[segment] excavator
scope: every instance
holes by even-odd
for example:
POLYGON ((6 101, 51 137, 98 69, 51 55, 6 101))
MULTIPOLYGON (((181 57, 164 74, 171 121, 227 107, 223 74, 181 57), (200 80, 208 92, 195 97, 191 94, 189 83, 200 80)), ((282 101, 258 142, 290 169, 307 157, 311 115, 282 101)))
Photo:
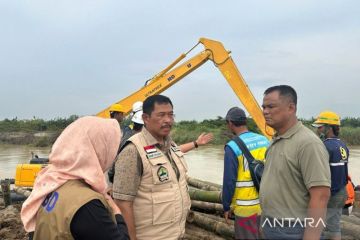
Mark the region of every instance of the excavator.
MULTIPOLYGON (((260 107, 235 64, 230 55, 232 53, 226 50, 221 42, 205 38, 200 38, 199 42, 187 52, 180 55, 176 60, 163 70, 150 79, 146 81, 145 85, 135 92, 115 103, 122 105, 125 109, 125 115, 130 113, 133 103, 139 101, 143 101, 149 96, 159 94, 167 89, 201 66, 209 60, 213 62, 215 66, 219 69, 247 111, 254 120, 260 130, 266 137, 270 138, 274 133, 273 129, 267 126, 260 107), (205 49, 199 53, 184 62, 179 64, 192 50, 196 48, 199 44, 203 45, 205 49)), ((23 187, 32 187, 37 174, 46 164, 19 164, 16 170, 15 185, 23 187)), ((109 112, 111 105, 96 114, 98 117, 110 118, 109 112)))

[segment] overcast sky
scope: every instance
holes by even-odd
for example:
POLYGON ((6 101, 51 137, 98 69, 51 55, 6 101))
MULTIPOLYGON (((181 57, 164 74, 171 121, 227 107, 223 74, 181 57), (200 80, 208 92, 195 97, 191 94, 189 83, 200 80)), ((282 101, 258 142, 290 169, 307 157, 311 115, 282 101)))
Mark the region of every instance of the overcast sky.
MULTIPOLYGON (((168 65, 181 54, 195 45, 201 36, 221 41, 227 49, 232 51, 232 57, 256 98, 261 105, 264 90, 272 85, 285 84, 293 86, 298 91, 298 117, 308 118, 323 110, 334 110, 342 116, 360 117, 360 1, 303 0, 255 1, 226 0, 218 1, 185 0, 121 1, 66 1, 4 1, 0 0, 0 119, 17 117, 21 119, 36 117, 50 119, 73 115, 92 115, 137 90, 150 78, 168 65)), ((242 105, 213 63, 209 62, 163 93, 173 100, 177 120, 199 120, 224 116, 229 108, 242 105)), ((200 46, 193 51, 199 52, 204 49, 200 46)))

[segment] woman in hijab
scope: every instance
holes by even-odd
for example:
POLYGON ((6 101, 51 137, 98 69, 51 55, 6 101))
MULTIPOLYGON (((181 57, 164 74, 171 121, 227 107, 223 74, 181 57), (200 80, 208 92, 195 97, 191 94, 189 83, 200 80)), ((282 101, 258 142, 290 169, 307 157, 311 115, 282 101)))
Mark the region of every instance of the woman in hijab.
POLYGON ((120 211, 109 195, 106 193, 107 185, 104 173, 112 165, 117 153, 121 134, 119 125, 116 120, 88 116, 78 119, 67 127, 58 138, 52 148, 49 158, 50 164, 39 173, 36 179, 32 193, 24 203, 21 212, 21 217, 25 230, 30 233, 30 239, 113 239, 129 239, 127 228, 120 211))

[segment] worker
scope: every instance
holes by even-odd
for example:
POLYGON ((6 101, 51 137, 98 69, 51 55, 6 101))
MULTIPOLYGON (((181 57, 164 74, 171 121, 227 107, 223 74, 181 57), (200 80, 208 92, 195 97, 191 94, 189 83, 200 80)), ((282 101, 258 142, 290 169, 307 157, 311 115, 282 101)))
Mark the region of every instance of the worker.
POLYGON ((318 116, 312 125, 312 126, 316 128, 316 132, 323 141, 329 154, 328 162, 330 166, 331 176, 331 196, 327 206, 328 210, 327 212, 325 234, 326 239, 341 239, 341 230, 340 221, 343 207, 347 198, 346 187, 347 183, 349 150, 344 142, 339 139, 340 125, 340 119, 339 115, 331 111, 323 111, 318 116))
MULTIPOLYGON (((234 140, 230 140, 225 147, 223 183, 222 200, 224 211, 224 216, 227 223, 232 208, 235 215, 235 239, 260 239, 259 231, 261 211, 258 194, 251 177, 247 161, 241 149, 234 140)), ((234 135, 242 140, 248 148, 254 158, 260 160, 264 160, 265 156, 265 152, 269 144, 267 138, 262 135, 250 132, 247 127, 247 118, 243 109, 236 107, 232 107, 227 113, 225 118, 227 127, 234 135)))
POLYGON ((109 109, 110 118, 115 119, 117 120, 119 124, 121 124, 124 118, 125 109, 124 108, 121 104, 113 104, 109 109))
POLYGON ((263 104, 262 103, 264 117, 267 125, 273 128, 276 132, 270 145, 266 153, 265 166, 260 187, 260 203, 262 211, 262 229, 266 239, 320 239, 321 234, 324 227, 328 200, 330 196, 330 189, 331 183, 330 170, 328 162, 329 156, 324 145, 314 132, 304 126, 296 117, 297 103, 297 95, 295 90, 291 87, 287 85, 280 85, 268 88, 264 93, 263 104))
POLYGON ((68 126, 57 139, 52 148, 50 156, 50 164, 41 171, 36 178, 34 186, 30 196, 23 204, 21 212, 21 219, 27 232, 31 232, 30 239, 105 239, 111 240, 119 239, 129 239, 127 228, 120 211, 110 196, 106 194, 107 186, 104 173, 111 165, 116 156, 120 140, 120 131, 119 124, 114 120, 90 116, 80 118, 68 126))
POLYGON ((185 232, 185 225, 187 214, 190 208, 190 200, 188 192, 186 179, 187 165, 184 159, 184 154, 179 148, 171 139, 169 135, 174 123, 174 114, 172 102, 168 97, 161 95, 154 95, 149 97, 144 101, 142 118, 144 122, 144 126, 141 132, 132 136, 119 155, 116 163, 113 187, 113 196, 123 215, 129 230, 130 239, 174 240, 183 237, 185 232))
MULTIPOLYGON (((142 107, 143 103, 140 101, 133 103, 131 117, 132 124, 132 128, 128 128, 130 129, 123 131, 123 135, 121 139, 120 146, 118 152, 120 152, 120 151, 129 138, 136 133, 140 132, 142 129, 144 123, 142 119, 142 112, 143 114, 142 107)), ((108 177, 110 184, 112 184, 114 179, 115 169, 115 165, 116 161, 115 160, 112 166, 109 170, 108 173, 108 177)), ((112 193, 112 190, 109 191, 112 193)))
MULTIPOLYGON (((138 101, 133 104, 132 108, 131 119, 133 127, 126 131, 123 131, 123 136, 121 140, 119 151, 119 153, 129 138, 133 135, 141 131, 144 123, 142 117, 143 112, 142 108, 143 104, 141 101, 138 101)), ((211 133, 205 133, 205 132, 200 134, 196 140, 180 145, 179 147, 182 152, 185 153, 191 150, 199 147, 205 145, 213 140, 213 134, 211 133)), ((113 165, 108 172, 108 175, 110 183, 114 183, 113 182, 115 171, 115 166, 116 160, 113 165)))

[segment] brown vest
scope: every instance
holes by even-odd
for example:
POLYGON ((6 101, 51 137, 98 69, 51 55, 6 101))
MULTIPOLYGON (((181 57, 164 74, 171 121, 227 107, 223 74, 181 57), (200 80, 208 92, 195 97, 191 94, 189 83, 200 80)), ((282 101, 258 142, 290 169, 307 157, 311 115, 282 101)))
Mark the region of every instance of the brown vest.
POLYGON ((184 236, 186 218, 191 204, 189 196, 186 178, 187 167, 183 154, 173 142, 170 151, 171 156, 179 170, 180 176, 178 180, 169 160, 160 149, 155 146, 148 146, 145 135, 141 132, 128 139, 136 146, 141 157, 143 166, 143 172, 140 185, 137 194, 135 198, 133 207, 135 222, 137 239, 166 240, 178 239, 184 236), (146 145, 149 148, 145 149, 146 145))
POLYGON ((111 208, 103 195, 91 189, 91 187, 81 180, 70 180, 48 196, 40 207, 36 217, 36 226, 33 240, 54 239, 60 239, 62 240, 73 239, 70 229, 70 225, 73 217, 80 207, 81 207, 88 202, 95 199, 99 199, 109 211, 111 214, 114 222, 116 223, 115 217, 111 208))

